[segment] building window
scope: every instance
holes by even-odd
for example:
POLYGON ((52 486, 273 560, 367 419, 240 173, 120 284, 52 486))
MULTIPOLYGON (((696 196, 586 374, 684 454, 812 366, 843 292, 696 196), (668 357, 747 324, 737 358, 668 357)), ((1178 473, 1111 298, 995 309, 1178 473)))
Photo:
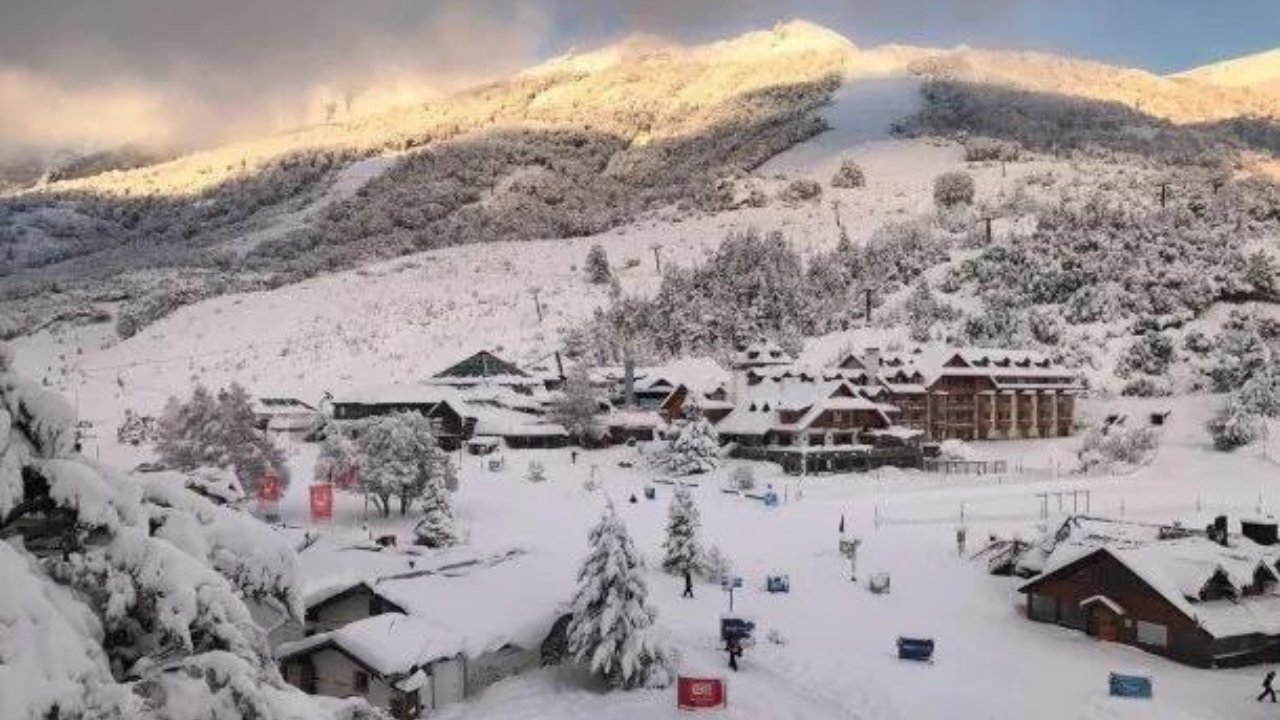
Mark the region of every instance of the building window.
POLYGON ((1062 614, 1060 620, 1061 624, 1071 628, 1084 631, 1087 627, 1086 611, 1077 604, 1072 602, 1064 602, 1062 608, 1062 614))
POLYGON ((367 694, 369 690, 369 677, 368 673, 357 669, 354 673, 354 681, 353 683, 355 692, 362 694, 367 694))
POLYGON ((1058 603, 1055 597, 1033 593, 1029 597, 1029 609, 1031 619, 1041 621, 1052 622, 1056 622, 1058 618, 1057 607, 1058 603))
POLYGON ((1168 631, 1167 626, 1138 620, 1136 623, 1136 636, 1137 642, 1141 645, 1163 649, 1168 647, 1168 631))

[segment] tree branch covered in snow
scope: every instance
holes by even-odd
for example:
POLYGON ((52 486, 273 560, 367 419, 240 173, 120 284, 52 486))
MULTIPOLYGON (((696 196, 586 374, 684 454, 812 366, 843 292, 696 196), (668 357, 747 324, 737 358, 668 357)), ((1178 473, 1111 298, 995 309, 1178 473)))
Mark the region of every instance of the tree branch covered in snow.
POLYGON ((166 472, 137 480, 78 456, 70 441, 76 418, 65 401, 11 374, 0 372, 0 576, 5 577, 5 592, 0 593, 0 689, 6 716, 21 720, 113 718, 168 720, 217 716, 286 720, 301 717, 347 720, 378 717, 364 702, 315 699, 285 684, 276 669, 262 628, 254 623, 245 599, 274 603, 283 613, 299 616, 301 607, 295 587, 296 557, 284 539, 249 516, 190 491, 181 475, 166 472))

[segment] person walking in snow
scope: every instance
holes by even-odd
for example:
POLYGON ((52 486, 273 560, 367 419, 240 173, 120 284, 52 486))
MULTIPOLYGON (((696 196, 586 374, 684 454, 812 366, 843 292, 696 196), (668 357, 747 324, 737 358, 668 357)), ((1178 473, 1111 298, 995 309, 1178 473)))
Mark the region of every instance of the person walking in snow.
POLYGON ((957 528, 956 533, 956 541, 959 556, 963 557, 965 553, 967 534, 966 528, 962 527, 957 528))
POLYGON ((736 672, 739 670, 738 659, 743 653, 742 647, 740 641, 737 637, 732 637, 727 641, 726 648, 729 658, 729 668, 736 672))
POLYGON ((1276 675, 1276 671, 1272 670, 1265 675, 1263 682, 1263 692, 1257 698, 1257 702, 1261 702, 1268 696, 1273 703, 1277 702, 1277 695, 1273 685, 1276 675))
POLYGON ((686 568, 683 572, 684 582, 684 590, 682 596, 684 598, 694 598, 692 576, 690 570, 686 568))

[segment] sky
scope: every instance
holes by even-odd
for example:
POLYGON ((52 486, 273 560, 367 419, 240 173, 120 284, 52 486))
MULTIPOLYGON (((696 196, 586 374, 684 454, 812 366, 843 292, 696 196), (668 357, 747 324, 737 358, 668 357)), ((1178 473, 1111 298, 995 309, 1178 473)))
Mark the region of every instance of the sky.
POLYGON ((831 27, 863 47, 889 42, 946 47, 960 45, 1043 50, 1167 72, 1280 46, 1280 0, 769 0, 0 0, 0 156, 28 150, 135 143, 180 147, 201 145, 317 119, 328 102, 354 96, 357 108, 371 109, 437 94, 505 74, 574 48, 587 49, 633 32, 649 32, 691 42, 726 37, 798 17, 831 27))

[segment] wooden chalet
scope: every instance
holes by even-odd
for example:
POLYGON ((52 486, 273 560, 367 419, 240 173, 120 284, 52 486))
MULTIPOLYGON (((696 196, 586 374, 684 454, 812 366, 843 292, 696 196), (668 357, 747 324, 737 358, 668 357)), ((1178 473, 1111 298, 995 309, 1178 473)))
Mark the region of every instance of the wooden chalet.
POLYGON ((1028 619, 1077 629, 1101 640, 1131 645, 1183 663, 1203 667, 1230 667, 1280 660, 1280 597, 1275 590, 1280 579, 1275 554, 1245 538, 1235 539, 1229 547, 1198 534, 1140 543, 1113 543, 1094 548, 1065 545, 1052 556, 1043 573, 1022 586, 1028 619))
POLYGON ((469 415, 467 405, 453 388, 413 384, 391 384, 358 389, 334 396, 330 403, 333 418, 340 421, 353 420, 402 412, 417 412, 431 420, 433 432, 441 447, 447 450, 456 450, 474 434, 475 418, 469 415))

